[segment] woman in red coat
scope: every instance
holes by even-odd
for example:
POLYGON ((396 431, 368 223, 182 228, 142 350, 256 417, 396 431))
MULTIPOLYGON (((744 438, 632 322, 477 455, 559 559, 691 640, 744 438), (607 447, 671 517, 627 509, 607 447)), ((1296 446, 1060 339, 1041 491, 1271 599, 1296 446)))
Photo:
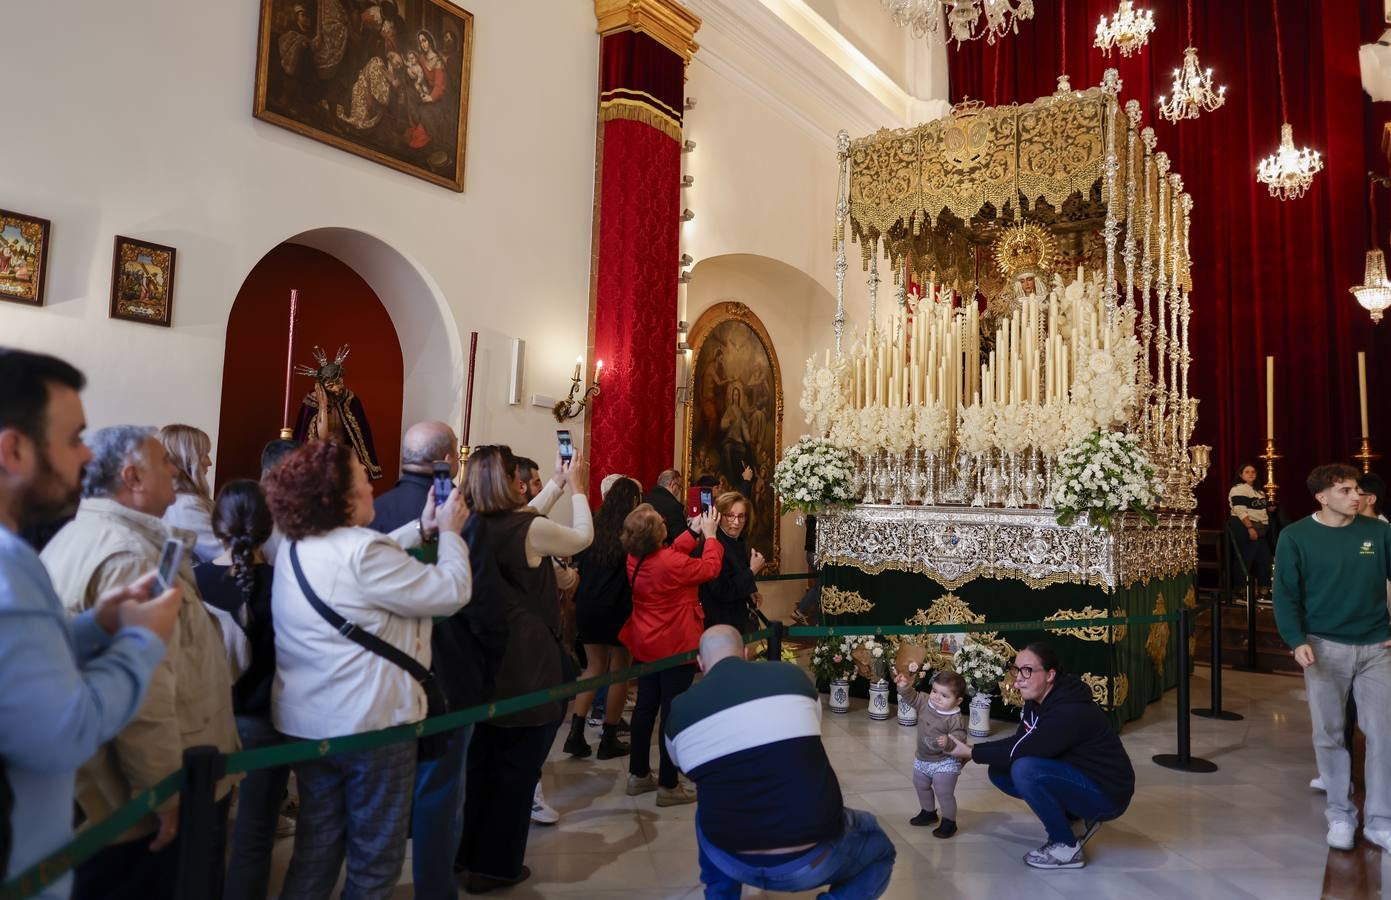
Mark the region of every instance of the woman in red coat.
MULTIPOLYGON (((698 648, 705 621, 698 594, 698 585, 716 578, 722 567, 724 548, 714 538, 720 514, 712 508, 698 519, 700 538, 687 529, 668 547, 662 547, 667 532, 663 518, 650 504, 643 503, 625 518, 620 542, 628 555, 628 574, 632 587, 633 612, 619 634, 620 640, 631 650, 634 662, 650 662, 698 648), (690 556, 697 547, 704 547, 700 557, 690 556)), ((677 770, 668 754, 664 741, 659 741, 659 777, 654 780, 650 767, 650 744, 659 709, 663 727, 673 698, 691 686, 696 670, 695 664, 686 664, 640 677, 631 724, 630 760, 627 795, 638 795, 657 790, 656 805, 662 807, 695 802, 695 796, 679 785, 677 770)))

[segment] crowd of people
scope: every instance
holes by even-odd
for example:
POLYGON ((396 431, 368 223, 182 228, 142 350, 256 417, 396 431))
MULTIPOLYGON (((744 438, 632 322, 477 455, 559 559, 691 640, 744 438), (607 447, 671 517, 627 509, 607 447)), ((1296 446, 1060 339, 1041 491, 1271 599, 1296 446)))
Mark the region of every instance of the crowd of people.
MULTIPOLYGON (((371 732, 697 650, 698 661, 639 676, 630 724, 623 721, 627 684, 505 713, 442 734, 222 777, 216 785, 215 858, 228 860, 223 897, 267 897, 272 854, 291 782, 297 799, 293 846, 280 897, 326 898, 342 877, 345 897, 390 897, 400 879, 410 842, 415 896, 429 898, 484 893, 524 882, 530 825, 557 821, 540 790, 541 770, 569 715, 563 753, 588 758, 587 720, 602 700, 597 758, 627 758, 627 794, 654 794, 658 808, 699 802, 696 835, 706 897, 737 897, 742 883, 786 891, 829 885, 834 897, 880 897, 894 868, 895 848, 871 813, 846 807, 821 739, 819 693, 804 671, 789 663, 746 663, 743 638, 762 616, 756 576, 765 561, 742 541, 753 507, 743 492, 719 490, 710 509, 687 510, 681 472, 666 470, 647 494, 633 477, 608 476, 592 518, 588 464, 581 453, 542 481, 538 464, 498 444, 474 448, 461 467, 455 433, 442 422, 416 423, 403 435, 401 480, 377 498, 353 447, 332 441, 270 441, 257 480, 233 479, 210 491, 211 441, 198 428, 115 425, 86 434, 82 373, 57 358, 0 347, 0 651, 0 874, 15 875, 65 845, 78 822, 97 823, 180 768, 185 749, 210 746, 224 752, 371 732), (171 543, 187 552, 176 570, 156 572, 171 543), (569 525, 548 515, 563 504, 569 525)), ((1023 861, 1036 868, 1077 868, 1098 824, 1124 814, 1135 792, 1134 770, 1109 720, 1048 643, 1021 649, 1008 673, 1025 701, 1017 734, 968 746, 964 731, 962 678, 944 671, 922 685, 901 677, 898 691, 920 711, 913 780, 921 810, 910 822, 948 839, 964 826, 954 793, 965 762, 978 762, 1002 793, 1025 801, 1048 835, 1023 861)), ((1275 601, 1281 631, 1306 673, 1320 775, 1328 787, 1331 846, 1351 845, 1357 811, 1349 805, 1345 699, 1379 710, 1391 699, 1391 631, 1385 600, 1391 568, 1391 528, 1363 515, 1356 471, 1332 465, 1309 477, 1321 513, 1288 528, 1279 543, 1275 601)), ((175 896, 182 812, 173 796, 44 892, 46 898, 157 898, 175 896)), ((1386 717, 1368 715, 1368 839, 1390 844, 1386 717)))

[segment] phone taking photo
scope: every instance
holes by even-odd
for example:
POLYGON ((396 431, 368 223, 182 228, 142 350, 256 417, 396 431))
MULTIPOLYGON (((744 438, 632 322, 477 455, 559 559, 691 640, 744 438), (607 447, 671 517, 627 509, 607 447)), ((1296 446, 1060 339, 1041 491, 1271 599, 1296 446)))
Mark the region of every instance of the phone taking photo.
POLYGON ((454 488, 449 463, 445 461, 436 461, 432 463, 434 503, 436 507, 442 506, 448 499, 454 488))
POLYGON ((564 464, 572 463, 574 452, 570 431, 562 429, 556 431, 560 458, 564 464))
POLYGON ((709 511, 713 505, 713 489, 703 486, 700 490, 700 512, 703 514, 709 511))
POLYGON ((159 594, 168 590, 175 584, 185 548, 183 542, 174 538, 168 538, 164 544, 158 566, 156 576, 155 593, 159 594))

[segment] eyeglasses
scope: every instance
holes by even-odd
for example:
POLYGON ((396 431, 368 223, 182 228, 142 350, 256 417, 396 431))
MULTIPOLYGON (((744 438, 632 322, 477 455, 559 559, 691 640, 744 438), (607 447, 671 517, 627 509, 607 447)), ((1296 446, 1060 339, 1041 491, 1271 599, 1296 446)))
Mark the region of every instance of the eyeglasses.
POLYGON ((747 514, 737 514, 728 513, 721 517, 727 520, 744 520, 747 518, 747 514))
POLYGON ((1022 666, 1010 665, 1006 670, 1007 674, 1014 680, 1027 680, 1031 679, 1036 670, 1033 666, 1022 666))

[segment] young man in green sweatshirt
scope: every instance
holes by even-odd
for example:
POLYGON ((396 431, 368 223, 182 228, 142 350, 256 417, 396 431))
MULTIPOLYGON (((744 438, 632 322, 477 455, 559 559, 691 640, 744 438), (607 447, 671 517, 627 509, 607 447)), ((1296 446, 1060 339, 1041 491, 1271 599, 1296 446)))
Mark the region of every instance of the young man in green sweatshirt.
POLYGON ((1353 848, 1358 813, 1349 796, 1351 760, 1344 736, 1347 697, 1351 691, 1358 709, 1369 711, 1359 719, 1367 740, 1364 838, 1391 852, 1391 717, 1384 713, 1391 705, 1391 617, 1388 613, 1388 582, 1391 578, 1391 525, 1359 514, 1358 474, 1348 465, 1324 465, 1313 470, 1306 483, 1321 509, 1284 529, 1276 547, 1274 605, 1279 632, 1304 670, 1318 770, 1327 792, 1328 845, 1338 849, 1353 848))

